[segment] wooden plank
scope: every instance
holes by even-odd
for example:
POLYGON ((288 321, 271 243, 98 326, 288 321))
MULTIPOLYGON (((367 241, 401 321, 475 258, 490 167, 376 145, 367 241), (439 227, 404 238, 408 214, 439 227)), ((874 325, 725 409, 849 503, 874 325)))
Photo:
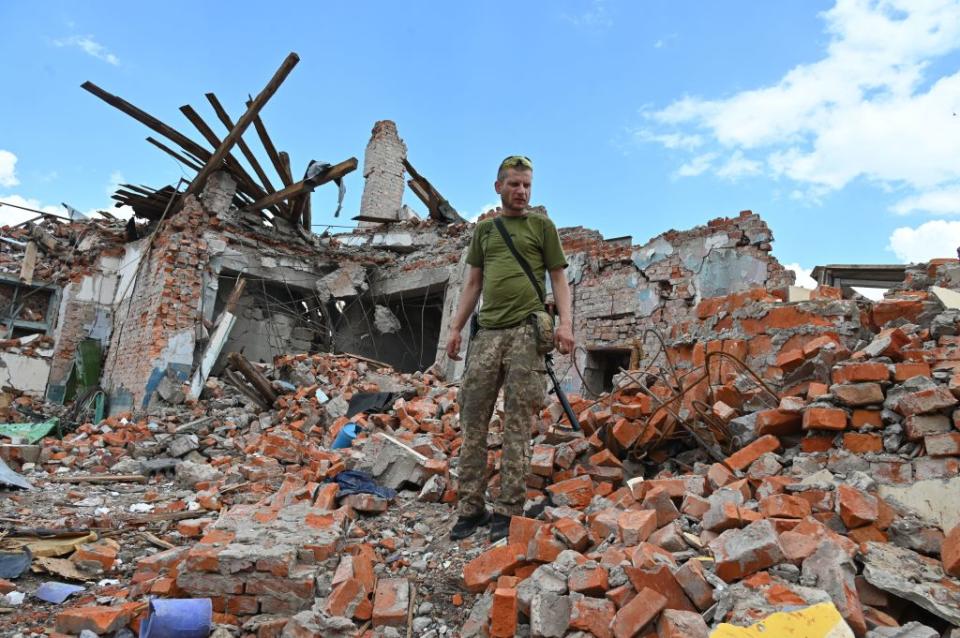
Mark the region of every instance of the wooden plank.
POLYGON ((299 56, 295 53, 291 52, 284 61, 262 91, 257 96, 237 123, 206 163, 187 189, 186 194, 195 194, 201 190, 208 176, 218 169, 226 155, 260 111, 279 88, 282 83, 299 61, 299 56))
POLYGON ((342 177, 357 168, 358 162, 356 158, 352 158, 333 166, 313 181, 304 180, 288 187, 250 205, 247 210, 256 210, 266 208, 310 191, 323 184, 342 177))
POLYGON ((358 215, 351 218, 352 220, 357 221, 379 223, 398 223, 400 220, 393 218, 384 218, 366 215, 358 215))
POLYGON ((38 253, 36 242, 30 241, 27 242, 19 276, 20 281, 28 285, 32 284, 34 272, 36 266, 38 253))
POLYGON ((281 178, 285 186, 290 186, 293 182, 291 163, 289 156, 285 151, 279 151, 278 156, 283 171, 281 174, 281 178))
POLYGON ((146 139, 147 142, 152 144, 172 157, 179 162, 185 165, 195 171, 200 171, 201 165, 194 162, 155 139, 155 138, 148 136, 146 139))
MULTIPOLYGON (((236 143, 260 180, 264 188, 268 192, 273 192, 275 189, 262 167, 249 147, 241 137, 236 143)), ((207 98, 221 122, 225 126, 228 131, 234 128, 234 123, 213 92, 205 94, 207 98)))
MULTIPOLYGON (((236 178, 239 186, 250 193, 256 199, 264 197, 268 194, 255 183, 253 179, 233 156, 228 151, 224 157, 224 165, 236 178)), ((179 108, 185 116, 214 148, 219 148, 223 143, 195 110, 189 105, 184 105, 179 108)))
POLYGON ((190 396, 195 399, 199 398, 204 384, 210 373, 214 364, 219 357, 237 318, 234 312, 245 287, 247 279, 239 279, 233 289, 220 316, 217 320, 215 329, 208 342, 199 365, 191 380, 190 391, 190 396))
MULTIPOLYGON (((284 181, 284 173, 282 164, 280 160, 279 155, 269 135, 261 118, 258 116, 254 118, 254 126, 267 154, 285 187, 290 186, 293 182, 288 183, 284 181)), ((247 104, 248 108, 252 103, 248 99, 247 104)))
POLYGON ((228 356, 228 360, 233 367, 254 387, 258 393, 269 405, 273 405, 276 401, 278 396, 269 380, 242 355, 238 352, 231 352, 228 356))
POLYGON ((105 91, 91 82, 87 81, 81 87, 121 111, 150 128, 159 134, 174 142, 190 153, 205 161, 212 157, 210 152, 186 136, 130 103, 116 96, 105 91))

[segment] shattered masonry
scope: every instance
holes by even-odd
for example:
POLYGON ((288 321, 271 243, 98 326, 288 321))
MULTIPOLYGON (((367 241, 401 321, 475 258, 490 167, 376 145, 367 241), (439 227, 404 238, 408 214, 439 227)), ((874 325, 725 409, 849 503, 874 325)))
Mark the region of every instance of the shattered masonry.
MULTIPOLYGON (((957 637, 960 615, 960 261, 943 259, 904 268, 902 281, 876 303, 840 287, 801 291, 771 253, 773 232, 750 210, 685 231, 670 230, 641 245, 581 227, 560 229, 574 295, 576 352, 555 362, 583 431, 572 430, 555 397, 548 397, 532 434, 526 515, 513 518, 507 542, 491 547, 481 535, 451 544, 461 434, 456 400, 461 367, 444 356, 445 337, 463 280, 471 225, 442 218, 434 186, 416 181, 434 203, 429 220, 410 216, 402 206, 407 151, 392 121, 377 122, 365 156, 361 227, 338 235, 306 233, 309 194, 256 208, 252 198, 277 192, 238 170, 232 156, 194 192, 171 201, 171 191, 126 186, 122 198, 139 206, 137 219, 41 220, 0 230, 0 300, 6 333, 0 343, 0 422, 47 428, 31 440, 29 431, 0 424, 0 457, 17 476, 0 472, 4 485, 25 479, 41 490, 6 491, 0 505, 5 556, 26 556, 36 569, 0 579, 2 635, 111 635, 144 622, 148 597, 210 599, 217 637, 387 636, 693 638, 769 635, 957 637), (77 581, 82 589, 57 606, 33 597, 50 580, 77 581)), ((489 447, 490 493, 499 489, 501 405, 494 415, 489 447)))

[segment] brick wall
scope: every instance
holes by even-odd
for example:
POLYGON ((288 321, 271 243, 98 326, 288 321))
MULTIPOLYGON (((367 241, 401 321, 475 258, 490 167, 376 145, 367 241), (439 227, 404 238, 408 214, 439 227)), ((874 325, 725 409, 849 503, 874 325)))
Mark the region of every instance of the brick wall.
POLYGON ((366 148, 363 171, 365 183, 361 201, 360 215, 398 220, 405 186, 403 161, 406 157, 406 144, 399 138, 395 123, 388 120, 377 121, 372 131, 372 136, 366 148))
MULTIPOLYGON (((582 372, 589 364, 589 350, 631 350, 646 328, 654 328, 671 340, 680 339, 696 322, 696 306, 705 298, 746 290, 757 286, 767 289, 781 288, 793 283, 795 277, 770 255, 772 234, 764 221, 750 211, 745 211, 737 217, 716 219, 687 231, 670 230, 639 246, 630 246, 627 240, 606 241, 595 231, 579 227, 561 230, 561 239, 570 264, 568 278, 573 286, 574 332, 577 343, 585 349, 577 353, 577 364, 582 372)), ((556 367, 559 372, 567 371, 562 382, 569 391, 578 392, 584 388, 568 357, 558 357, 556 367)), ((649 337, 643 345, 644 352, 655 352, 656 341, 649 337)))
POLYGON ((146 402, 152 389, 169 367, 182 377, 188 375, 192 365, 196 331, 201 319, 201 304, 204 275, 208 268, 208 249, 202 233, 208 228, 211 216, 195 197, 187 197, 182 209, 162 224, 157 231, 130 295, 120 303, 116 311, 117 327, 113 334, 104 369, 103 385, 111 391, 111 396, 120 404, 131 402, 132 407, 139 408, 146 402))

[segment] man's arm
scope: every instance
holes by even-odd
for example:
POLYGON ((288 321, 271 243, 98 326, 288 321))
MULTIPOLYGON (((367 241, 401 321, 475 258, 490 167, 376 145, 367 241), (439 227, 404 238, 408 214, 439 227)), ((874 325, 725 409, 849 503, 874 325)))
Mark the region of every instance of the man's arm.
POLYGON ((448 358, 458 361, 462 359, 459 354, 461 347, 461 332, 476 305, 482 290, 483 269, 476 266, 470 266, 467 275, 465 284, 461 294, 457 310, 450 326, 447 342, 446 351, 448 358))
POLYGON ((560 354, 567 354, 572 352, 575 346, 572 329, 572 312, 571 293, 564 268, 557 268, 549 271, 553 290, 554 300, 560 316, 560 322, 555 334, 555 342, 560 354))

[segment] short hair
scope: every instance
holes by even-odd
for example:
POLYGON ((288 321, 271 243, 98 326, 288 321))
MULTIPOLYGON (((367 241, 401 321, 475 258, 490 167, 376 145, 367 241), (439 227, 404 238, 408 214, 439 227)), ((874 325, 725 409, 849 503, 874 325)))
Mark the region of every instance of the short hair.
POLYGON ((528 157, 521 155, 511 155, 506 158, 500 163, 497 174, 497 181, 502 181, 505 175, 506 170, 510 168, 515 168, 529 170, 533 171, 533 166, 532 162, 528 157))

